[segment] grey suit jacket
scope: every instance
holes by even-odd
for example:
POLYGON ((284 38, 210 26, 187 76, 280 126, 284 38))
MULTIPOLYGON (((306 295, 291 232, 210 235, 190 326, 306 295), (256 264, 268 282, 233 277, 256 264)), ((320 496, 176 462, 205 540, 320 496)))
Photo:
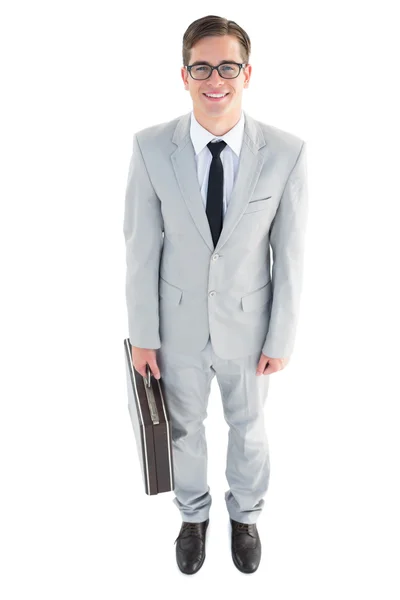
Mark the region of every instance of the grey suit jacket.
POLYGON ((254 119, 244 111, 245 128, 237 173, 218 244, 214 247, 197 177, 194 149, 190 137, 190 112, 171 121, 144 128, 133 135, 133 147, 126 190, 123 230, 126 244, 126 295, 130 343, 135 346, 152 349, 163 347, 190 354, 204 349, 210 333, 215 353, 225 359, 236 358, 259 351, 273 358, 289 357, 292 353, 298 320, 302 282, 305 233, 307 214, 306 142, 294 135, 254 119))

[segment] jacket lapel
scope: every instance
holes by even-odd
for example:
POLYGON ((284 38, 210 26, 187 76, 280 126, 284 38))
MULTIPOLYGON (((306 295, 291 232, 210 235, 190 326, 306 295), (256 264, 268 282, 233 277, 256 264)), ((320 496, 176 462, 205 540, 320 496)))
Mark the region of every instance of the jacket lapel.
POLYGON ((245 122, 244 127, 243 141, 239 158, 238 170, 223 222, 223 227, 217 244, 214 249, 212 237, 198 182, 194 148, 190 136, 190 113, 183 115, 179 120, 171 140, 178 146, 171 155, 172 165, 185 202, 197 227, 205 242, 213 252, 218 252, 228 239, 238 222, 248 203, 251 198, 264 162, 263 154, 259 151, 266 143, 261 129, 255 120, 244 111, 245 122))

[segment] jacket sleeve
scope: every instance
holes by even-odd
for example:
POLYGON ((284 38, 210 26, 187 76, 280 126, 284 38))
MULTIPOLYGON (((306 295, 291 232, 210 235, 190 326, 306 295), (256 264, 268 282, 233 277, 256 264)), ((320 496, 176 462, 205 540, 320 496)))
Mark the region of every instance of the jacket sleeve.
POLYGON ((307 172, 306 159, 306 146, 304 141, 294 165, 289 175, 276 213, 270 229, 270 243, 273 253, 272 278, 272 302, 268 332, 262 350, 264 354, 272 358, 279 358, 290 357, 293 350, 299 314, 300 299, 302 287, 306 225, 308 210, 307 172))
POLYGON ((134 134, 132 155, 130 160, 128 178, 125 197, 125 207, 123 229, 126 247, 126 298, 128 317, 129 337, 131 345, 143 348, 154 349, 161 347, 159 332, 159 268, 163 242, 163 221, 160 201, 153 187, 143 157, 136 134, 134 134))

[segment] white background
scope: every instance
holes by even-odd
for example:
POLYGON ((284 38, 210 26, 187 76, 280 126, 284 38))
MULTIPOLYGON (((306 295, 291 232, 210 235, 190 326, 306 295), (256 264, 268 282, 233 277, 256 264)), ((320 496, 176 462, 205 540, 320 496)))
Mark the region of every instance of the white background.
POLYGON ((68 1, 3 3, 0 16, 1 72, 1 312, 1 404, 0 427, 1 473, 0 593, 3 599, 126 599, 157 596, 202 598, 215 592, 239 599, 255 593, 270 600, 399 599, 399 367, 399 206, 398 29, 395 18, 395 2, 317 1, 162 3, 68 1), (125 300, 125 251, 122 227, 124 198, 133 133, 149 125, 167 121, 191 110, 191 96, 184 89, 180 74, 182 35, 192 21, 208 14, 222 15, 239 23, 252 39, 252 77, 242 105, 254 118, 296 134, 308 143, 309 212, 304 289, 295 351, 287 368, 273 375, 265 410, 271 457, 271 476, 264 511, 257 523, 264 550, 259 571, 244 576, 233 565, 230 554, 230 531, 224 499, 227 433, 217 384, 214 378, 206 423, 212 503, 205 565, 195 577, 181 574, 175 562, 175 544, 182 519, 170 493, 149 497, 144 494, 127 403, 123 342, 128 333, 125 300))

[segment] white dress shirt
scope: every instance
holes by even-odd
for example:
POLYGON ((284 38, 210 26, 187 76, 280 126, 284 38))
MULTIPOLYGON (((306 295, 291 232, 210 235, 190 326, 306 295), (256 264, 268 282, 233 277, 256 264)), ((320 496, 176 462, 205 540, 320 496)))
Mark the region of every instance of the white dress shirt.
POLYGON ((236 125, 225 134, 219 137, 216 137, 202 126, 195 117, 193 110, 191 113, 190 134, 195 153, 197 169, 197 174, 204 206, 205 210, 206 209, 209 172, 212 159, 212 155, 207 145, 211 141, 218 141, 223 140, 227 144, 220 155, 223 167, 224 175, 223 210, 224 216, 230 198, 237 172, 241 147, 243 138, 244 124, 245 119, 243 110, 242 110, 240 119, 236 125))

